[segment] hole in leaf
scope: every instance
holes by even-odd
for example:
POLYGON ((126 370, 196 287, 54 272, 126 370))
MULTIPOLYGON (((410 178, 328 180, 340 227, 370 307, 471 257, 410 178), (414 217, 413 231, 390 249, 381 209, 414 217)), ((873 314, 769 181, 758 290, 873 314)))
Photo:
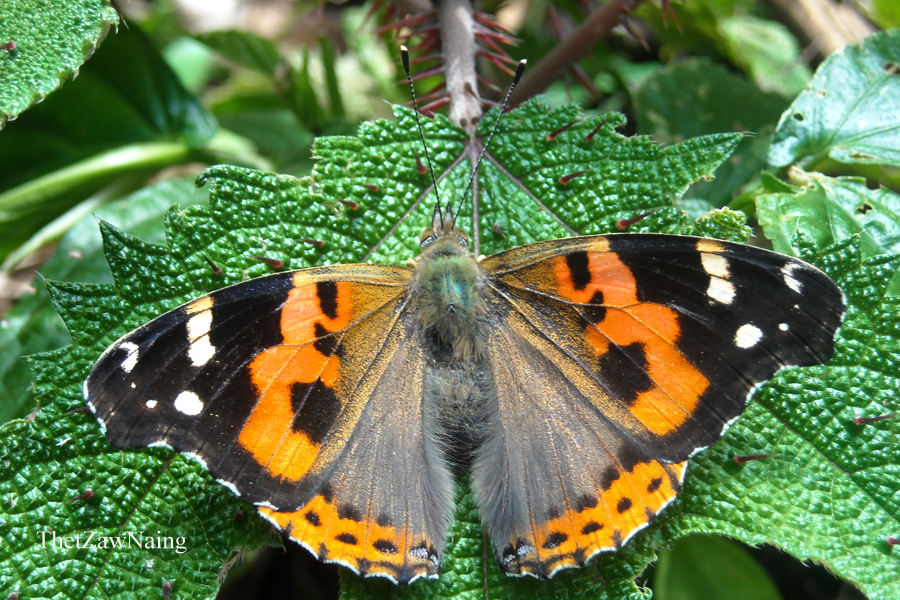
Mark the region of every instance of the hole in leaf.
POLYGON ((895 76, 900 74, 900 64, 892 61, 888 61, 883 64, 883 68, 886 74, 895 76))
POLYGON ((792 115, 793 119, 798 122, 802 122, 806 119, 805 118, 803 114, 799 112, 797 112, 792 115))

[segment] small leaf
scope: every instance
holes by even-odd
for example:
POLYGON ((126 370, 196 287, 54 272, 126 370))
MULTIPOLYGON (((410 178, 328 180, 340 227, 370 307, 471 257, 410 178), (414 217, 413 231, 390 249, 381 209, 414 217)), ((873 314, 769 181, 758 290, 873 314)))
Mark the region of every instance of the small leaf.
POLYGON ((776 94, 766 93, 742 77, 732 73, 721 66, 702 59, 687 59, 655 70, 633 96, 638 118, 638 130, 642 133, 651 134, 661 143, 672 143, 700 135, 731 131, 747 134, 727 161, 717 170, 715 180, 695 183, 685 196, 692 199, 705 198, 714 206, 723 206, 731 202, 736 191, 750 180, 765 164, 765 157, 775 124, 789 102, 776 94))
POLYGON ((781 117, 768 157, 769 164, 780 168, 797 162, 809 170, 826 158, 845 163, 900 165, 900 113, 896 109, 900 93, 900 29, 873 34, 858 45, 848 46, 831 55, 821 64, 807 90, 803 92, 781 117))
POLYGON ((0 51, 0 130, 4 127, 9 117, 14 118, 31 106, 40 101, 62 84, 65 79, 78 72, 79 67, 93 52, 96 46, 105 36, 110 26, 119 22, 116 12, 107 0, 69 0, 48 5, 41 0, 4 0, 0 6, 0 44, 5 48, 0 51))
POLYGON ((835 178, 810 173, 810 186, 798 190, 762 195, 757 200, 757 217, 768 239, 772 240, 774 249, 782 253, 799 255, 796 232, 822 246, 844 241, 859 233, 863 256, 867 257, 879 254, 900 252, 900 196, 887 189, 870 190, 863 179, 847 177, 835 178))
POLYGON ((776 92, 785 97, 793 97, 802 91, 812 77, 810 70, 800 61, 797 41, 787 28, 779 22, 743 15, 719 20, 717 26, 725 44, 726 52, 732 62, 742 67, 764 92, 776 92))
POLYGON ((199 35, 198 39, 212 49, 228 59, 241 65, 261 72, 270 75, 274 74, 275 68, 281 61, 281 56, 275 44, 269 40, 249 32, 233 30, 221 30, 199 35))
POLYGON ((661 551, 655 573, 653 587, 655 600, 781 600, 781 596, 768 574, 751 554, 731 540, 714 536, 692 535, 680 539, 668 550, 661 551))

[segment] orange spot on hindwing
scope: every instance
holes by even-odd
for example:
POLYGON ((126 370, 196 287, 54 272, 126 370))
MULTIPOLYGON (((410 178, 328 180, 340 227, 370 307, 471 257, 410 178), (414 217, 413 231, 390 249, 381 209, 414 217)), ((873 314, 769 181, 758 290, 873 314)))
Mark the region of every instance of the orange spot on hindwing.
POLYGON ((291 290, 281 312, 281 328, 283 343, 259 354, 249 366, 252 382, 259 396, 257 404, 239 436, 239 442, 273 477, 297 482, 308 472, 320 450, 323 440, 334 424, 342 408, 338 393, 340 389, 341 334, 330 335, 348 327, 353 310, 351 283, 323 281, 311 284, 307 282, 291 290))
POLYGON ((618 549, 633 535, 652 521, 655 517, 679 492, 687 462, 667 465, 654 461, 636 463, 629 471, 612 467, 595 493, 587 494, 574 500, 561 515, 545 522, 532 524, 537 561, 524 561, 520 571, 548 576, 562 568, 580 566, 598 552, 618 549))
POLYGON ((436 576, 439 572, 440 560, 433 550, 424 540, 413 539, 404 528, 398 528, 388 521, 343 505, 334 497, 327 486, 325 490, 300 509, 292 512, 278 512, 265 507, 258 507, 259 512, 267 519, 281 529, 292 539, 304 545, 321 560, 339 563, 353 568, 358 574, 386 576, 396 582, 407 582, 421 575, 436 576))

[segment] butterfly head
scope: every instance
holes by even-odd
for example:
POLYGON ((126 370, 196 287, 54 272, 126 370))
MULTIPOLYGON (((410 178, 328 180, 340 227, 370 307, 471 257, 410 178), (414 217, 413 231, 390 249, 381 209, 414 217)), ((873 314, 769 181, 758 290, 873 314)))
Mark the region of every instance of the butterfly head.
POLYGON ((427 249, 440 241, 443 245, 450 244, 461 246, 467 253, 470 241, 467 234, 456 226, 456 218, 449 205, 442 211, 440 205, 436 205, 433 215, 431 227, 424 230, 420 237, 420 247, 425 255, 427 249))

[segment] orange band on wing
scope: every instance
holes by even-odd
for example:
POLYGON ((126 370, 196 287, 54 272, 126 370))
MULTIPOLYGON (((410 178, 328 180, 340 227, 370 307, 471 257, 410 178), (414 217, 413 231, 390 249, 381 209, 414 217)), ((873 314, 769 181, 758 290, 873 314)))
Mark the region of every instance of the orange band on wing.
POLYGON ((579 256, 586 255, 587 260, 586 269, 573 269, 573 265, 569 263, 566 255, 553 259, 553 271, 560 286, 553 291, 565 299, 582 304, 590 303, 598 292, 602 293, 603 304, 607 306, 627 306, 637 303, 636 283, 632 273, 613 252, 593 252, 577 253, 579 256), (582 272, 591 274, 589 280, 583 285, 575 281, 578 276, 582 272))
POLYGON ((588 327, 586 333, 587 342, 593 349, 598 359, 608 352, 610 343, 625 346, 637 343, 641 344, 646 362, 645 372, 654 385, 648 390, 642 391, 629 406, 630 412, 655 435, 665 435, 674 431, 689 418, 696 408, 702 395, 709 386, 709 380, 675 348, 679 332, 677 316, 673 310, 663 306, 651 304, 640 304, 627 309, 608 309, 604 319, 595 325, 588 327))
POLYGON ((321 438, 315 433, 328 430, 341 410, 337 391, 340 386, 340 359, 335 349, 340 339, 326 334, 344 329, 349 323, 354 310, 350 284, 345 282, 322 282, 299 286, 291 290, 281 313, 281 327, 284 343, 261 353, 250 364, 251 379, 259 395, 257 405, 239 435, 239 442, 272 476, 292 481, 299 481, 310 469, 321 448, 321 438), (302 419, 303 414, 314 415, 313 419, 302 419))

